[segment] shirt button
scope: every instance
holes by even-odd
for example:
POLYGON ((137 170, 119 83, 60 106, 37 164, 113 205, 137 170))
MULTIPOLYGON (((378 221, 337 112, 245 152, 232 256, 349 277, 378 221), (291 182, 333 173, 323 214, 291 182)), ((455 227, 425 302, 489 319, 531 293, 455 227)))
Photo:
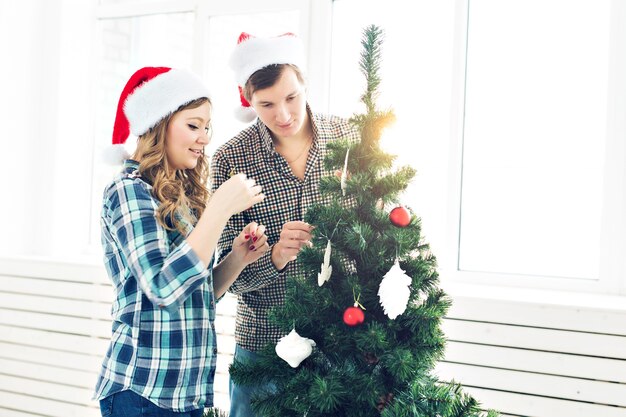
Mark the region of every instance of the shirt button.
POLYGON ((213 351, 214 354, 217 354, 218 350, 217 348, 214 348, 213 351))

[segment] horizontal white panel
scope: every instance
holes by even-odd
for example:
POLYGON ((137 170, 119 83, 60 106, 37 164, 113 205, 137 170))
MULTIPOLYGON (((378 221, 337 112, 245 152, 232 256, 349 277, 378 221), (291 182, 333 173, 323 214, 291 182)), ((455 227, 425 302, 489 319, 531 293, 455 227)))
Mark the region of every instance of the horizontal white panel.
POLYGON ((218 354, 216 370, 216 372, 221 373, 228 373, 228 368, 232 362, 234 356, 230 355, 222 354, 218 354))
POLYGON ((601 358, 512 348, 449 341, 446 346, 445 361, 525 371, 608 381, 619 382, 626 382, 626 360, 601 358))
MULTIPOLYGON (((442 287, 453 300, 460 300, 466 298, 480 299, 487 303, 500 300, 513 305, 520 304, 532 304, 546 306, 559 306, 594 311, 619 312, 626 313, 626 305, 624 301, 624 296, 587 291, 580 286, 576 287, 575 281, 570 278, 561 279, 562 284, 572 283, 572 288, 579 288, 570 291, 566 284, 556 289, 540 289, 529 286, 493 285, 493 276, 490 284, 473 282, 465 283, 446 278, 441 281, 442 287)), ((472 275, 471 271, 463 271, 462 275, 472 275)), ((556 277, 553 277, 553 282, 560 279, 556 277)), ((528 276, 529 281, 534 279, 528 276)))
POLYGON ((77 335, 59 333, 43 330, 22 328, 0 324, 0 340, 11 343, 57 350, 67 352, 73 352, 96 355, 100 354, 104 355, 109 345, 109 338, 99 338, 77 335))
POLYGON ((235 329, 236 319, 231 316, 217 316, 215 322, 215 326, 217 334, 230 335, 235 335, 235 329))
POLYGON ((626 408, 616 407, 542 397, 470 387, 464 387, 464 390, 480 401, 483 407, 494 409, 514 415, 534 417, 626 417, 626 408))
POLYGON ((234 336, 219 334, 217 336, 217 340, 218 352, 221 354, 228 354, 233 355, 235 348, 235 340, 234 336))
POLYGON ((191 13, 195 11, 197 6, 195 1, 191 0, 179 0, 177 1, 162 1, 151 4, 150 3, 144 4, 129 2, 124 3, 100 4, 97 9, 97 15, 98 19, 114 19, 136 17, 157 14, 180 13, 186 12, 191 13))
POLYGON ((70 299, 97 301, 110 304, 114 298, 113 290, 111 285, 96 284, 80 282, 70 282, 48 279, 41 279, 26 277, 17 277, 0 275, 0 291, 6 291, 12 293, 17 293, 39 295, 70 299))
POLYGON ((552 305, 530 299, 523 302, 517 302, 508 300, 490 299, 458 295, 453 298, 453 302, 447 316, 451 318, 459 318, 467 320, 515 324, 527 326, 580 331, 595 333, 626 335, 626 311, 621 310, 617 311, 595 308, 581 308, 580 306, 552 305))
POLYGON ((435 367, 435 373, 443 380, 449 381, 453 379, 464 385, 521 393, 609 405, 626 407, 626 385, 606 382, 531 373, 441 362, 435 367))
POLYGON ((89 406, 94 404, 91 399, 93 393, 93 389, 75 387, 71 387, 53 383, 22 378, 6 375, 0 376, 0 391, 25 394, 36 397, 79 405, 89 406))
POLYGON ((226 293, 216 304, 216 310, 217 314, 225 315, 229 316, 233 316, 236 314, 237 298, 236 296, 230 293, 226 293))
POLYGON ((5 417, 4 408, 8 408, 13 409, 18 408, 28 415, 33 412, 36 416, 65 417, 101 417, 97 402, 93 401, 89 406, 76 405, 58 401, 10 392, 6 392, 0 389, 0 415, 5 417))
POLYGON ((283 12, 286 10, 302 10, 308 3, 301 0, 266 0, 262 2, 254 0, 239 0, 235 2, 223 2, 215 1, 203 3, 199 11, 203 16, 230 15, 243 13, 252 15, 258 13, 283 12))
POLYGON ((90 372, 62 368, 52 366, 0 358, 0 373, 3 379, 6 376, 13 376, 19 378, 24 378, 57 384, 61 384, 76 387, 84 388, 90 390, 95 386, 97 379, 99 368, 94 369, 90 372))
POLYGON ((103 320, 58 316, 50 314, 9 310, 0 308, 0 324, 18 326, 27 328, 61 332, 79 335, 86 335, 109 338, 111 334, 111 323, 103 320))
POLYGON ((0 358, 29 362, 37 364, 48 365, 52 365, 64 368, 90 372, 99 371, 105 351, 99 352, 98 356, 72 352, 66 352, 17 344, 0 342, 0 358))
POLYGON ((215 392, 226 393, 228 392, 229 382, 229 375, 227 374, 217 374, 215 375, 214 384, 214 390, 215 392))
POLYGON ((44 313, 48 313, 76 317, 92 318, 104 320, 110 320, 111 303, 95 302, 54 298, 36 295, 28 295, 4 293, 0 292, 0 305, 4 309, 11 309, 44 313))
POLYGON ((230 401, 228 393, 228 389, 227 388, 225 392, 215 392, 214 395, 214 406, 219 410, 222 412, 228 412, 230 403, 230 401))
MULTIPOLYGON (((5 417, 33 417, 33 415, 34 414, 25 412, 7 409, 0 406, 0 416, 5 417)), ((20 407, 19 405, 15 405, 15 406, 20 407)), ((40 417, 39 415, 35 417, 40 417)))
POLYGON ((502 346, 516 347, 539 350, 623 359, 626 358, 626 337, 575 332, 498 324, 467 321, 451 319, 445 319, 442 327, 446 337, 450 340, 502 346))
POLYGON ((111 284, 103 264, 81 264, 74 262, 53 262, 45 260, 27 259, 12 259, 0 258, 0 275, 5 275, 17 277, 28 277, 52 279, 64 281, 111 284))

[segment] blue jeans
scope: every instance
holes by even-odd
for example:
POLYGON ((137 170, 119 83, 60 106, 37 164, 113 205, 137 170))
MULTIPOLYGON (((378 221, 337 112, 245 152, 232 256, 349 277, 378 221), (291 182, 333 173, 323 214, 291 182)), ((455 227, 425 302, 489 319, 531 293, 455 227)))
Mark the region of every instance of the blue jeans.
POLYGON ((129 390, 125 390, 111 395, 101 400, 100 401, 100 408, 102 417, 202 417, 204 412, 203 408, 188 412, 178 413, 167 409, 161 408, 147 399, 129 390))
MULTIPOLYGON (((246 386, 242 385, 236 385, 231 378, 229 387, 230 397, 230 412, 229 417, 261 417, 252 411, 250 404, 251 398, 257 393, 275 389, 275 384, 271 383, 263 385, 246 386)), ((259 356, 257 353, 243 349, 238 345, 236 345, 235 350, 234 359, 244 363, 257 361, 259 356)))

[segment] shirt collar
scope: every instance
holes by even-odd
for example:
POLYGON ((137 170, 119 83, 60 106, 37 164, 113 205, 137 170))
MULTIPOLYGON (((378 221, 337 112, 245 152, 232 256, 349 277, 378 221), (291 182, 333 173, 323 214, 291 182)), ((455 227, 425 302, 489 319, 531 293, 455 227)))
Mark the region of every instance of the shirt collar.
POLYGON ((125 160, 123 165, 122 172, 126 173, 127 174, 131 174, 139 169, 139 162, 131 159, 126 159, 128 160, 125 160))

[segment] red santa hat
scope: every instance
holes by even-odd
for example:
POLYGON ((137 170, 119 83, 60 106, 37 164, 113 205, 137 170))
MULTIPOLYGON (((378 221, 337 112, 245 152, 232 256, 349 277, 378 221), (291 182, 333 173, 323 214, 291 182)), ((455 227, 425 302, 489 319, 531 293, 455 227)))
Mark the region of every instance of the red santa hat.
POLYGON ((104 156, 105 160, 112 164, 119 164, 130 156, 124 146, 130 134, 140 136, 146 133, 163 119, 184 105, 194 100, 205 97, 209 98, 208 89, 196 75, 186 70, 166 67, 143 67, 135 72, 129 79, 120 96, 117 109, 112 138, 112 146, 107 149, 104 156))
POLYGON ((304 71, 306 63, 305 53, 301 40, 293 32, 274 37, 256 37, 242 31, 238 39, 238 43, 230 58, 229 63, 234 72, 239 88, 241 106, 234 112, 238 120, 251 123, 256 117, 256 113, 243 94, 243 88, 250 77, 256 71, 273 64, 291 64, 297 66, 300 70, 304 71))

